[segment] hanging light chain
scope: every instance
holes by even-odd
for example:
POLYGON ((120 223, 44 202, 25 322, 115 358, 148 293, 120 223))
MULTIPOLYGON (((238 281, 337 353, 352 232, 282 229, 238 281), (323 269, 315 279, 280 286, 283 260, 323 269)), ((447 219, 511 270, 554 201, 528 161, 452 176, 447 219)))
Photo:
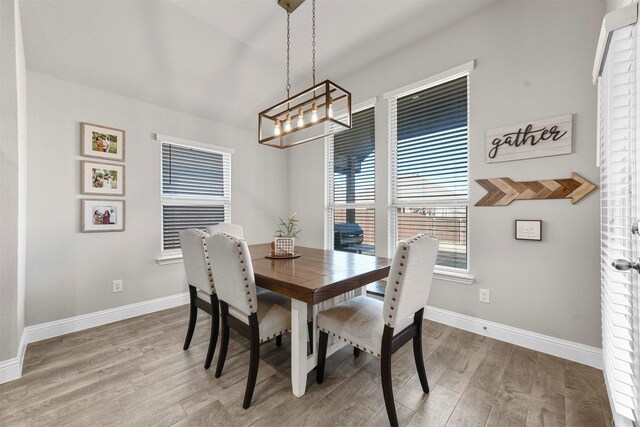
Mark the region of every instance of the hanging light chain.
POLYGON ((290 12, 287 11, 287 62, 286 64, 287 82, 286 88, 287 92, 287 98, 291 97, 290 96, 290 87, 291 89, 290 80, 290 12))
POLYGON ((316 81, 316 13, 315 15, 316 7, 316 0, 312 0, 312 76, 313 84, 315 87, 316 81))

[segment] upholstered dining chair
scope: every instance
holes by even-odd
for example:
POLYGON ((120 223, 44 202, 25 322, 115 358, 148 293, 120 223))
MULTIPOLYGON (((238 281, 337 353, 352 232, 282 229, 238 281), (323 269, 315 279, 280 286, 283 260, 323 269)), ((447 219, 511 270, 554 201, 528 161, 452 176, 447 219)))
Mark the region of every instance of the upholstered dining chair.
POLYGON ((207 227, 207 231, 209 234, 222 233, 230 234, 230 235, 244 239, 243 230, 243 226, 227 222, 222 222, 215 225, 209 226, 207 227))
POLYGON ((211 364, 218 337, 219 325, 219 305, 215 290, 208 251, 205 240, 210 234, 198 229, 187 229, 179 232, 180 242, 189 289, 190 301, 190 313, 187 333, 183 349, 188 350, 192 339, 197 319, 198 308, 211 315, 212 322, 209 345, 204 367, 208 369, 211 364))
POLYGON ((389 420, 392 426, 398 425, 391 380, 391 355, 409 341, 413 339, 413 350, 418 376, 424 393, 430 393, 422 353, 422 323, 424 308, 427 303, 439 244, 438 240, 422 235, 418 235, 404 241, 399 242, 394 255, 385 293, 384 302, 364 296, 353 298, 319 313, 317 323, 320 332, 317 371, 317 383, 323 383, 328 339, 330 335, 381 359, 381 379, 385 404, 389 420))
POLYGON ((256 382, 260 355, 260 344, 291 330, 291 300, 268 290, 257 292, 251 258, 247 243, 238 237, 223 233, 216 233, 207 238, 206 243, 211 255, 213 276, 221 308, 222 318, 222 337, 215 377, 219 377, 222 373, 228 347, 230 327, 250 340, 250 354, 249 373, 243 403, 243 409, 249 408, 256 382))

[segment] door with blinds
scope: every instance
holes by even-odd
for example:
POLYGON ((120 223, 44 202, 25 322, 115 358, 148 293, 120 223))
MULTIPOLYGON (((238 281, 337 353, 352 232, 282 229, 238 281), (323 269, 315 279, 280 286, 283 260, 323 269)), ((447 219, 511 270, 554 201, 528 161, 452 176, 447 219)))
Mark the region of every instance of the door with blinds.
POLYGON ((636 24, 615 30, 611 34, 598 81, 599 105, 601 188, 601 282, 603 353, 604 371, 607 388, 617 426, 636 424, 638 403, 637 389, 638 371, 638 282, 640 269, 638 247, 638 215, 637 136, 637 53, 638 45, 636 24))

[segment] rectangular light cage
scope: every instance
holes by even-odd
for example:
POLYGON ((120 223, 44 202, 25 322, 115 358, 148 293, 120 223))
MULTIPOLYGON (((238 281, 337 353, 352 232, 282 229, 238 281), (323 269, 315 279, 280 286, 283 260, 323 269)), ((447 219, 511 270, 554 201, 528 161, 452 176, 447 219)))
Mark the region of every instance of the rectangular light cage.
POLYGON ((342 88, 329 80, 326 80, 293 96, 259 113, 258 131, 260 144, 283 149, 321 138, 344 130, 351 129, 351 93, 342 88), (325 126, 326 122, 331 122, 332 126, 325 126))

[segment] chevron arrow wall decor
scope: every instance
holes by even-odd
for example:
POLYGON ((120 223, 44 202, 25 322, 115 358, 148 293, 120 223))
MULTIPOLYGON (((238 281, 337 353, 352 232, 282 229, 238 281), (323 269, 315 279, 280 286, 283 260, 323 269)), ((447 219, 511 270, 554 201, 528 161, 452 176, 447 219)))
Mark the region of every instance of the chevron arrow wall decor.
POLYGON ((481 179, 475 181, 487 190, 487 194, 474 205, 477 206, 504 206, 508 205, 515 200, 526 200, 559 199, 570 198, 574 204, 596 189, 596 185, 588 181, 574 172, 571 178, 567 179, 563 179, 532 181, 515 182, 508 178, 504 178, 481 179))

